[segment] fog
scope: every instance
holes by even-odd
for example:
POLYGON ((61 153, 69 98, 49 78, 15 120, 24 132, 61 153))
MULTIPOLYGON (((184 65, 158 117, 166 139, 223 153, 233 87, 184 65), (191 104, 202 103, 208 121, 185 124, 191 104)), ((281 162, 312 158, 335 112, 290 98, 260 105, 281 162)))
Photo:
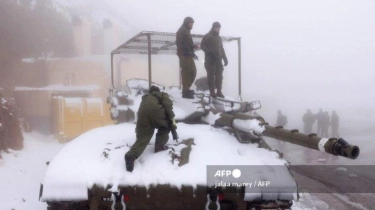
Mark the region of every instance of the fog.
MULTIPOLYGON (((302 164, 317 165, 374 165, 375 117, 375 4, 375 0, 234 0, 230 1, 210 0, 191 0, 187 1, 169 0, 0 0, 0 91, 1 95, 0 118, 0 180, 4 180, 0 192, 0 209, 45 209, 47 204, 40 202, 37 197, 47 166, 56 154, 72 140, 86 131, 114 123, 107 111, 110 105, 105 102, 111 87, 110 68, 110 51, 142 31, 176 32, 186 16, 194 17, 195 23, 191 34, 204 34, 210 31, 213 21, 221 22, 221 36, 242 37, 242 100, 247 101, 261 101, 262 108, 256 111, 271 125, 275 125, 279 109, 289 118, 286 128, 303 130, 302 115, 310 108, 315 115, 320 108, 331 113, 334 109, 340 117, 339 135, 351 144, 359 146, 361 155, 355 160, 338 157, 265 137, 265 141, 272 149, 283 153, 283 159, 294 165, 302 164), (4 134, 24 135, 22 151, 15 151, 9 145, 16 143, 15 138, 4 134)), ((114 84, 124 88, 125 80, 133 78, 147 79, 147 55, 119 55, 115 57, 114 68, 115 75, 114 84)), ((152 55, 153 81, 166 86, 179 85, 179 61, 177 55, 152 55)), ((224 69, 223 94, 238 99, 238 50, 237 41, 223 44, 230 64, 224 69)), ((330 194, 326 192, 323 196, 330 209, 340 209, 337 204, 347 203, 350 210, 360 203, 373 207, 373 195, 369 194, 359 199, 351 196, 346 200, 331 199, 330 194)), ((126 137, 135 133, 119 130, 124 136, 109 132, 95 136, 104 140, 134 141, 126 137)), ((373 173, 362 171, 349 171, 354 183, 375 178, 373 173)), ((197 79, 206 75, 203 52, 198 50, 197 79)), ((313 209, 321 208, 308 196, 296 205, 306 203, 313 209)), ((180 136, 191 133, 190 125, 178 124, 180 136)), ((222 146, 219 153, 231 150, 219 141, 217 146, 222 146)), ((120 178, 117 168, 113 167, 109 172, 120 178)), ((238 155, 243 156, 248 145, 240 148, 238 155)), ((110 154, 111 149, 105 148, 102 156, 110 154)), ((73 164, 80 161, 67 157, 73 164)), ((88 150, 96 147, 96 143, 88 146, 88 150)), ((254 157, 258 161, 257 152, 251 152, 254 157)), ((213 135, 211 141, 221 140, 213 135)), ((312 132, 317 131, 316 122, 312 132)), ((208 140, 203 146, 210 145, 208 140)), ((130 111, 125 114, 132 117, 130 111)))
MULTIPOLYGON (((218 20, 222 25, 221 35, 242 37, 243 96, 244 100, 260 100, 263 105, 262 114, 274 118, 277 109, 283 110, 289 117, 291 122, 295 125, 299 123, 303 112, 310 107, 315 113, 320 108, 330 111, 337 110, 341 116, 347 120, 353 117, 361 116, 365 117, 371 115, 375 98, 371 92, 374 87, 375 71, 375 51, 373 43, 375 42, 375 17, 373 13, 375 2, 371 1, 317 1, 200 1, 194 0, 187 2, 169 0, 157 1, 123 1, 119 4, 112 2, 128 21, 137 26, 139 30, 149 30, 175 32, 181 24, 184 17, 190 16, 196 19, 192 33, 203 34, 208 32, 213 22, 218 20)), ((225 45, 230 65, 225 70, 225 93, 237 97, 237 43, 230 43, 225 45)), ((204 72, 203 64, 197 63, 198 69, 204 72)))
MULTIPOLYGON (((157 1, 140 1, 122 1, 122 6, 115 4, 118 10, 126 17, 128 21, 137 26, 139 30, 148 30, 176 32, 185 17, 190 16, 194 18, 195 22, 192 33, 204 34, 209 31, 213 22, 218 21, 222 24, 221 35, 242 37, 242 96, 244 100, 260 100, 263 106, 259 113, 267 119, 271 124, 275 123, 277 110, 281 109, 288 117, 289 123, 287 127, 302 129, 301 117, 308 107, 315 113, 321 108, 329 112, 336 110, 341 118, 341 132, 350 142, 358 144, 363 149, 361 161, 365 160, 371 152, 367 145, 372 142, 374 133, 372 128, 375 126, 374 113, 375 98, 373 93, 375 77, 375 47, 375 16, 373 12, 375 7, 375 2, 371 1, 282 1, 205 1, 193 0, 186 2, 169 0, 157 1)), ((237 78, 237 43, 229 43, 224 45, 229 61, 229 66, 225 68, 224 77, 224 93, 234 97, 238 97, 237 78)), ((198 72, 204 73, 203 61, 197 63, 198 72)), ((199 53, 198 56, 203 60, 203 54, 199 53)), ((169 59, 177 60, 177 56, 169 59)))
MULTIPOLYGON (((83 0, 77 1, 55 0, 66 5, 79 3, 83 5, 88 4, 87 8, 83 7, 82 12, 91 12, 95 18, 95 10, 100 10, 102 4, 107 4, 120 16, 116 16, 121 23, 122 30, 126 32, 120 41, 124 42, 143 30, 155 31, 176 32, 185 17, 190 16, 194 18, 195 22, 192 34, 206 34, 215 20, 222 24, 221 35, 228 36, 242 37, 242 99, 249 101, 260 100, 263 108, 258 112, 272 124, 276 121, 276 114, 279 109, 288 116, 288 128, 302 128, 301 118, 306 109, 311 109, 315 113, 321 108, 329 112, 336 110, 340 116, 342 129, 355 130, 357 134, 365 132, 371 132, 374 125, 374 110, 375 98, 373 93, 375 77, 375 47, 375 28, 374 1, 341 1, 337 0, 327 1, 320 0, 312 1, 289 0, 279 1, 217 1, 211 0, 207 1, 195 0, 186 1, 164 0, 137 0, 87 1, 83 0)), ((224 44, 229 63, 224 72, 224 94, 238 98, 238 65, 237 42, 224 44)), ((178 61, 177 56, 164 57, 153 56, 153 62, 167 66, 168 64, 176 66, 178 61)), ((205 75, 204 63, 204 55, 199 51, 200 61, 196 62, 199 76, 205 75)), ((106 13, 100 13, 100 18, 105 17, 106 13)), ((77 10, 74 15, 79 15, 81 10, 77 10)), ((177 84, 177 77, 172 84, 177 84)))

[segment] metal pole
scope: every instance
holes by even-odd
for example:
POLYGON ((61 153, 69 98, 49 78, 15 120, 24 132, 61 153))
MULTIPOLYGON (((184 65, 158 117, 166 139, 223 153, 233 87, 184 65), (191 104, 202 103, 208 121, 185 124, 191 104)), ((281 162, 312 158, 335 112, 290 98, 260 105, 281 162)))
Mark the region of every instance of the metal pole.
POLYGON ((114 78, 113 63, 113 59, 114 55, 115 54, 111 53, 111 80, 113 90, 114 88, 114 78))
POLYGON ((238 43, 238 82, 239 84, 238 89, 239 99, 242 100, 242 92, 241 88, 242 84, 241 81, 242 77, 241 72, 242 74, 241 65, 241 39, 240 37, 237 39, 238 43))
POLYGON ((151 88, 152 81, 151 60, 151 34, 147 34, 148 44, 148 66, 149 82, 149 88, 151 88))
POLYGON ((118 89, 119 90, 123 90, 122 85, 122 81, 121 66, 121 60, 117 59, 117 61, 115 67, 117 71, 117 75, 116 73, 118 79, 117 80, 117 85, 116 85, 118 89))

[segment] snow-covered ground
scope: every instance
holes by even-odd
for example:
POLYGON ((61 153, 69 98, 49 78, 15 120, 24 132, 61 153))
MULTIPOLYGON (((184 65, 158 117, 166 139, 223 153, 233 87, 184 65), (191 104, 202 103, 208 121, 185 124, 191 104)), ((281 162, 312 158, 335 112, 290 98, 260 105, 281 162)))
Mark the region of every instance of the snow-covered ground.
POLYGON ((50 136, 46 136, 36 133, 24 133, 25 141, 23 150, 18 152, 4 153, 1 154, 4 159, 0 159, 0 210, 7 210, 15 209, 20 210, 31 210, 46 209, 46 204, 38 201, 39 197, 39 188, 44 176, 45 171, 47 167, 46 162, 51 160, 64 145, 59 143, 50 136))

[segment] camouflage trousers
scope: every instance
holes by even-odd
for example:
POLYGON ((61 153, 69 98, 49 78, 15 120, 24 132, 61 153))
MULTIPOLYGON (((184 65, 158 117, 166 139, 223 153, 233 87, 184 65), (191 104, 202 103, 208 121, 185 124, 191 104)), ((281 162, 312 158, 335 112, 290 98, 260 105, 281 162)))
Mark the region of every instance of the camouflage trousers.
MULTIPOLYGON (((141 128, 137 130, 136 135, 137 138, 135 143, 134 143, 130 149, 126 154, 129 154, 136 159, 139 158, 144 151, 147 146, 150 142, 154 134, 155 128, 146 126, 148 127, 141 128)), ((165 145, 168 142, 170 130, 168 128, 164 127, 159 127, 156 135, 155 146, 155 151, 160 151, 165 145)))
POLYGON ((205 66, 207 73, 207 77, 208 85, 210 89, 215 89, 215 85, 217 89, 220 90, 222 89, 223 73, 224 70, 223 65, 221 61, 207 61, 205 62, 205 66))
POLYGON ((183 90, 187 90, 191 87, 195 80, 197 72, 196 67, 194 60, 191 56, 179 56, 179 65, 180 63, 182 82, 183 90))

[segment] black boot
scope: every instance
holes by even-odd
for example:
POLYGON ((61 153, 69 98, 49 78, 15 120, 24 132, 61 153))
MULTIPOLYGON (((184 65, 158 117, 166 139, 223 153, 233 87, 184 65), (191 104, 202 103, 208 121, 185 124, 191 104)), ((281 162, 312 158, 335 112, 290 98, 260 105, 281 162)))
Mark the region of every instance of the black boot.
POLYGON ((222 92, 221 89, 218 89, 216 95, 218 96, 216 97, 224 98, 225 98, 225 97, 222 92))
POLYGON ((160 146, 156 146, 155 144, 155 148, 154 152, 156 153, 162 151, 168 150, 169 149, 167 145, 166 147, 166 145, 161 147, 160 146))
POLYGON ((183 90, 182 93, 182 98, 193 99, 195 98, 191 91, 192 90, 183 90))
POLYGON ((210 89, 210 96, 214 98, 218 97, 217 96, 214 89, 210 89))
POLYGON ((132 155, 128 154, 126 154, 125 157, 125 162, 126 170, 130 172, 132 172, 134 168, 134 163, 135 159, 132 155))

